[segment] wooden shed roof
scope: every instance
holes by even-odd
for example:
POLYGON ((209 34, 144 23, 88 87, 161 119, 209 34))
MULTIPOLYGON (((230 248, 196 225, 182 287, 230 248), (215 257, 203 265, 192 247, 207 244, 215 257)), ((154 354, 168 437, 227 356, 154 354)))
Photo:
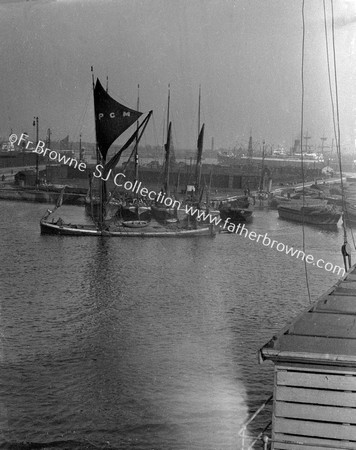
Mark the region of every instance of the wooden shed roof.
POLYGON ((290 324, 283 329, 264 346, 260 350, 259 355, 262 360, 270 359, 275 362, 296 362, 333 365, 352 366, 356 367, 356 265, 354 265, 346 275, 290 324))

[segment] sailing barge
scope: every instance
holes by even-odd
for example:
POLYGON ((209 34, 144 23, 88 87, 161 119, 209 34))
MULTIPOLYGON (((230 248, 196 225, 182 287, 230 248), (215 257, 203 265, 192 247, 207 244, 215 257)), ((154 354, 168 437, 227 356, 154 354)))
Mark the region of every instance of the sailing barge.
POLYGON ((214 236, 215 232, 213 226, 188 229, 183 228, 164 226, 154 222, 149 223, 142 221, 131 221, 131 223, 126 222, 121 225, 101 229, 94 225, 78 225, 66 224, 60 220, 53 222, 49 222, 45 220, 41 220, 40 225, 42 234, 68 235, 71 236, 92 236, 115 237, 182 237, 205 236, 214 236))
POLYGON ((303 205, 301 201, 299 204, 282 204, 278 206, 278 213, 280 218, 312 225, 336 226, 341 217, 341 211, 337 210, 333 205, 327 205, 325 200, 325 205, 317 206, 319 205, 303 205))
MULTIPOLYGON (((135 237, 185 237, 206 235, 211 236, 216 235, 214 225, 200 225, 197 221, 167 224, 164 226, 154 221, 149 222, 141 220, 119 221, 115 218, 107 219, 106 214, 109 207, 110 197, 107 192, 106 183, 119 161, 122 154, 134 141, 136 150, 138 145, 153 111, 149 112, 133 134, 115 155, 107 162, 108 151, 113 142, 130 127, 137 122, 142 113, 131 109, 117 102, 106 92, 98 79, 95 84, 93 76, 93 85, 95 120, 95 127, 97 147, 97 166, 102 174, 99 180, 99 196, 94 197, 90 189, 89 197, 92 211, 96 208, 98 216, 91 214, 93 225, 86 225, 65 223, 61 218, 55 220, 52 215, 54 211, 48 210, 40 221, 41 234, 80 236, 135 237)), ((61 206, 63 199, 64 191, 62 191, 55 209, 61 206)))

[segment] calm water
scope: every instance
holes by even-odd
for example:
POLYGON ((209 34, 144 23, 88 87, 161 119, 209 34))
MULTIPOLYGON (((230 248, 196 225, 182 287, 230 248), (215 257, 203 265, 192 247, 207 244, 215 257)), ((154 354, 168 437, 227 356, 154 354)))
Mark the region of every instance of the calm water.
MULTIPOLYGON (((272 385, 272 364, 257 365, 257 352, 278 330, 308 305, 303 262, 237 235, 219 234, 215 238, 167 239, 68 237, 40 236, 39 219, 46 209, 46 205, 2 202, 0 219, 2 263, 0 267, 1 308, 0 313, 1 362, 0 380, 0 441, 4 449, 21 443, 24 448, 32 448, 34 443, 46 443, 46 448, 201 449, 239 449, 238 430, 241 423, 270 393, 272 385)), ((250 230, 267 234, 278 241, 301 248, 301 226, 278 219, 276 211, 256 211, 250 230)), ((330 232, 306 227, 307 252, 341 266, 342 229, 330 232)), ((313 300, 336 281, 338 277, 309 265, 309 276, 313 300)), ((83 213, 80 208, 63 206, 60 215, 73 221, 83 213)))

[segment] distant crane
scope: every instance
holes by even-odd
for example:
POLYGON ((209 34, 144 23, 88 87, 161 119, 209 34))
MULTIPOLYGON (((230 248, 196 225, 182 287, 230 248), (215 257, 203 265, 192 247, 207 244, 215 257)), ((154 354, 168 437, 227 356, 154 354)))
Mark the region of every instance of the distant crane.
POLYGON ((311 139, 311 136, 308 136, 308 131, 304 137, 305 141, 305 152, 308 153, 308 148, 309 148, 308 144, 308 140, 311 139))
POLYGON ((324 154, 324 148, 326 148, 325 144, 324 146, 326 140, 328 139, 324 136, 320 138, 322 142, 321 147, 321 152, 323 156, 324 154))

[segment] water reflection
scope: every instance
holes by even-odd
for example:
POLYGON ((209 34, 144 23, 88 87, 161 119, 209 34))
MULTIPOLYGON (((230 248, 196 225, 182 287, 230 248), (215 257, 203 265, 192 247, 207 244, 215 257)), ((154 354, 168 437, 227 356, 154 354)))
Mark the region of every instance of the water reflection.
MULTIPOLYGON (((257 364, 257 351, 287 322, 307 306, 304 266, 301 261, 239 235, 221 234, 214 238, 182 239, 139 239, 74 238, 59 236, 40 236, 38 222, 44 205, 23 205, 17 216, 12 204, 4 204, 0 224, 5 234, 0 246, 7 263, 0 267, 0 280, 3 296, 1 303, 1 331, 4 335, 1 383, 8 388, 1 391, 1 399, 9 408, 5 439, 15 442, 34 440, 47 443, 48 439, 90 441, 101 446, 105 443, 116 448, 227 449, 238 448, 237 431, 248 412, 254 410, 272 388, 272 366, 257 364), (13 222, 23 224, 14 230, 13 222)), ((279 221, 276 212, 256 211, 254 220, 247 228, 289 245, 301 246, 301 225, 279 221)), ((342 232, 306 228, 307 251, 335 263, 342 263, 341 248, 342 232)), ((310 267, 311 287, 313 299, 337 278, 317 267, 310 267)), ((78 208, 68 208, 64 212, 73 222, 78 219, 78 208)))

